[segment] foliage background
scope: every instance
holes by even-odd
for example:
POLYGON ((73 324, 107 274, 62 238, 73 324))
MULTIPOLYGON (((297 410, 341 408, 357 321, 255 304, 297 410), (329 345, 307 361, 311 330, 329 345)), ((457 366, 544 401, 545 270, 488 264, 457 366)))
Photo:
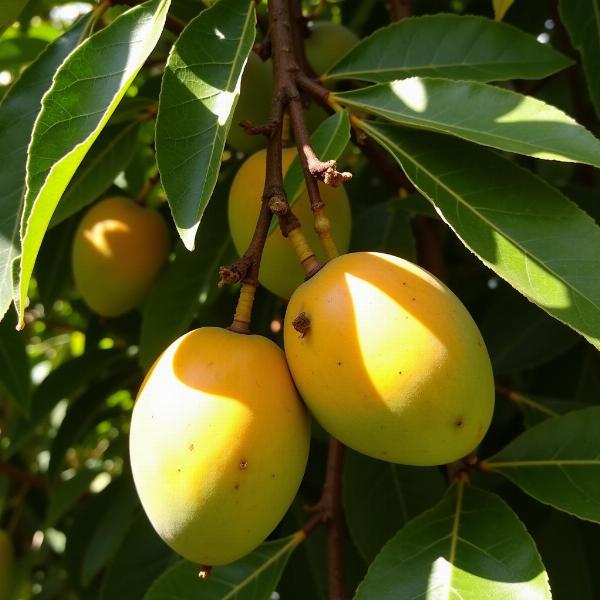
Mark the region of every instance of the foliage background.
MULTIPOLYGON (((138 74, 131 66, 132 84, 74 174, 53 215, 50 207, 30 234, 43 240, 31 281, 27 308, 17 292, 26 322, 19 334, 12 308, 0 324, 0 524, 11 533, 16 553, 14 598, 150 598, 226 597, 214 581, 198 582, 192 565, 181 563, 154 534, 139 505, 128 469, 127 439, 130 410, 144 372, 165 345, 190 327, 230 324, 237 290, 217 287, 217 267, 235 258, 224 214, 229 182, 244 158, 226 150, 215 187, 196 236, 196 250, 191 254, 179 239, 158 175, 154 147, 155 120, 165 60, 177 35, 168 24, 182 26, 205 8, 198 0, 172 0, 166 30, 156 24, 154 34, 158 40, 138 74), (118 319, 104 320, 91 313, 72 286, 69 246, 83 208, 97 197, 118 192, 135 197, 144 191, 172 225, 175 253, 143 307, 118 319)), ((477 454, 484 459, 500 453, 497 462, 519 459, 550 461, 550 465, 493 473, 494 468, 473 469, 470 486, 460 483, 449 489, 444 469, 418 469, 384 464, 348 451, 343 472, 346 575, 349 589, 354 591, 387 540, 399 532, 378 559, 393 564, 391 573, 374 565, 358 593, 359 598, 407 597, 409 583, 422 590, 439 557, 445 557, 456 588, 466 598, 509 598, 505 584, 510 581, 515 597, 548 597, 542 568, 517 516, 537 544, 555 599, 600 598, 600 576, 595 565, 600 540, 599 425, 600 358, 595 347, 525 298, 468 250, 416 190, 404 197, 355 149, 342 159, 354 176, 348 186, 354 221, 352 250, 382 250, 415 260, 423 245, 414 221, 424 216, 443 249, 444 279, 477 319, 489 348, 499 388, 493 425, 477 454), (463 547, 454 555, 443 543, 452 528, 433 531, 435 552, 412 564, 402 549, 427 546, 428 518, 453 516, 459 499, 484 513, 478 523, 465 518, 464 538, 482 552, 471 553, 463 547), (513 453, 504 447, 527 430, 530 434, 513 453), (500 545, 505 555, 490 566, 484 558, 500 545), (511 556, 530 562, 523 570, 509 560, 511 556), (560 459, 582 463, 567 467, 560 459)), ((534 250, 549 263, 567 257, 579 263, 563 266, 570 300, 560 318, 598 343, 600 316, 598 264, 598 187, 599 143, 587 139, 577 145, 569 128, 556 135, 552 151, 571 157, 575 162, 544 161, 499 148, 502 154, 562 192, 596 222, 570 217, 549 188, 525 187, 531 195, 504 205, 507 195, 485 188, 497 163, 486 164, 487 149, 425 131, 407 129, 402 143, 416 156, 431 150, 431 164, 442 174, 443 158, 463 155, 473 172, 456 186, 479 193, 489 204, 509 212, 504 226, 524 240, 543 233, 534 250), (578 309, 578 295, 591 301, 578 309)), ((508 75, 497 86, 533 96, 565 111, 593 133, 598 133, 600 45, 597 0, 576 2, 515 1, 503 20, 567 55, 574 65, 529 81, 508 75)), ((297 500, 265 549, 220 573, 245 598, 266 598, 276 588, 282 599, 327 597, 328 583, 323 530, 316 530, 306 541, 290 536, 308 521, 302 506, 318 501, 323 481, 327 448, 325 434, 315 424, 309 466, 297 500)), ((26 65, 71 25, 70 13, 90 6, 50 0, 15 1, 15 15, 2 15, 6 29, 0 39, 0 95, 4 96, 26 65)), ((321 16, 343 23, 362 37, 389 23, 389 12, 383 1, 327 3, 321 16)), ((10 185, 25 179, 8 167, 14 139, 6 101, 0 108, 0 217, 11 211, 10 185)), ((414 14, 468 14, 494 18, 489 0, 415 0, 414 14)), ((261 289, 254 309, 253 328, 281 344, 279 328, 285 304, 261 289)), ((538 305, 557 308, 552 278, 540 277, 538 305)), ((488 232, 474 226, 471 247, 485 258, 488 232)), ((117 3, 104 14, 102 25, 107 28, 128 8, 117 3)), ((451 213, 435 190, 429 194, 453 227, 451 213)), ((502 273, 514 286, 520 267, 514 261, 502 273)), ((1 230, 2 251, 10 253, 13 231, 1 230)), ((408 175, 427 194, 427 181, 404 164, 408 175)), ((26 90, 36 117, 41 94, 26 90)), ((362 110, 376 99, 354 99, 362 110)), ((453 597, 450 587, 429 597, 453 597)), ((82 90, 87 102, 93 103, 95 90, 82 90)), ((104 92, 108 103, 116 103, 113 90, 104 92)), ((460 108, 440 95, 440 101, 456 110, 460 108)), ((56 66, 47 69, 49 87, 56 66)), ((87 64, 92 73, 103 65, 87 64)), ((531 128, 521 138, 535 137, 531 128)))

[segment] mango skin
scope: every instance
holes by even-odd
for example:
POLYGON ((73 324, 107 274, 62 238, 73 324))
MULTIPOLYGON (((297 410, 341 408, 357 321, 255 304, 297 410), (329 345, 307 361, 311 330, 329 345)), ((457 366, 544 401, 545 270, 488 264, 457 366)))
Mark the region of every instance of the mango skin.
POLYGON ((176 340, 155 363, 143 383, 133 410, 130 435, 130 455, 135 484, 144 509, 157 532, 174 550, 187 559, 203 565, 229 564, 250 552, 270 534, 293 501, 303 476, 308 455, 310 433, 308 415, 296 392, 281 349, 263 336, 237 334, 221 328, 205 327, 193 331, 176 340))
POLYGON ((359 39, 352 31, 345 26, 328 21, 314 21, 310 27, 310 34, 305 42, 305 51, 308 62, 317 75, 323 75, 332 67, 350 50, 358 43, 359 39))
POLYGON ((72 266, 76 286, 85 301, 93 311, 103 316, 112 317, 123 314, 140 304, 149 291, 167 259, 170 246, 169 232, 165 221, 156 211, 143 207, 125 197, 109 197, 95 204, 82 219, 75 234, 72 251, 72 266))
POLYGON ((370 456, 390 462, 421 466, 445 464, 465 456, 477 446, 489 427, 494 407, 494 381, 489 357, 479 330, 464 306, 448 288, 425 270, 405 260, 385 254, 358 252, 335 258, 295 291, 288 305, 284 327, 285 352, 291 372, 302 397, 317 420, 329 433, 353 449, 370 456), (303 338, 293 327, 292 321, 303 311, 310 321, 310 327, 303 338))
MULTIPOLYGON (((261 150, 248 158, 242 165, 233 180, 229 195, 228 212, 230 230, 235 247, 240 255, 246 250, 253 234, 260 208, 265 176, 266 150, 261 150)), ((278 227, 269 236, 265 245, 259 273, 259 280, 261 284, 275 294, 283 298, 289 298, 296 287, 304 281, 304 271, 289 241, 284 238, 278 227)), ((321 193, 332 228, 332 236, 339 252, 346 252, 350 244, 351 223, 351 212, 347 195, 343 187, 333 188, 319 183, 321 193)), ((318 236, 314 230, 314 221, 306 190, 293 205, 293 211, 300 221, 303 232, 319 260, 326 260, 318 236)), ((296 155, 295 148, 286 148, 283 152, 283 169, 285 173, 296 155)))
POLYGON ((265 124, 269 120, 270 102, 272 87, 272 64, 270 60, 262 61, 255 53, 251 52, 244 70, 240 87, 240 95, 233 116, 227 139, 228 145, 235 150, 247 154, 254 152, 266 146, 266 138, 261 135, 248 135, 238 123, 246 120, 255 125, 265 124))
POLYGON ((0 600, 8 600, 10 596, 11 591, 14 567, 14 558, 12 542, 10 537, 6 531, 0 529, 0 600))

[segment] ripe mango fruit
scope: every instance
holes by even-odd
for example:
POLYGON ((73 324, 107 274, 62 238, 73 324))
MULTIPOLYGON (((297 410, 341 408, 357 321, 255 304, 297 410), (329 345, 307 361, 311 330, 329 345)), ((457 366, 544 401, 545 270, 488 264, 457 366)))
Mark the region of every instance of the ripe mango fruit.
POLYGON ((170 345, 151 368, 140 390, 132 415, 130 438, 131 465, 138 494, 151 523, 164 541, 185 558, 203 565, 222 565, 236 560, 254 549, 271 533, 292 502, 304 473, 308 454, 310 433, 307 413, 297 394, 281 349, 263 336, 241 334, 214 327, 203 327, 186 334, 170 345))
POLYGON ((284 327, 285 353, 293 377, 302 397, 317 420, 329 433, 354 450, 382 460, 409 465, 435 465, 452 462, 466 455, 478 445, 490 425, 494 403, 494 381, 489 357, 479 330, 463 304, 447 287, 425 270, 405 260, 386 254, 359 252, 336 257, 293 293, 287 309, 284 327))
POLYGON ((112 317, 123 314, 140 304, 147 294, 167 259, 170 245, 168 228, 163 218, 155 210, 143 207, 124 197, 109 197, 93 205, 80 222, 74 238, 72 250, 72 266, 76 286, 86 303, 97 313, 103 316, 112 317))
MULTIPOLYGON (((246 249, 252 237, 260 209, 265 177, 266 151, 261 150, 248 158, 241 166, 233 180, 229 194, 228 213, 230 230, 236 249, 241 256, 246 249)), ((294 290, 304 279, 303 269, 289 241, 285 239, 277 226, 267 238, 262 258, 259 274, 259 280, 261 284, 275 294, 283 298, 289 298, 294 290)), ((343 187, 332 188, 323 184, 318 184, 331 224, 332 236, 339 252, 346 252, 349 246, 351 227, 351 214, 348 198, 343 187)), ((293 211, 300 221, 303 233, 319 259, 324 260, 325 256, 314 228, 313 216, 306 190, 293 205, 293 211)), ((296 155, 295 148, 286 148, 283 152, 283 169, 285 173, 296 155)))

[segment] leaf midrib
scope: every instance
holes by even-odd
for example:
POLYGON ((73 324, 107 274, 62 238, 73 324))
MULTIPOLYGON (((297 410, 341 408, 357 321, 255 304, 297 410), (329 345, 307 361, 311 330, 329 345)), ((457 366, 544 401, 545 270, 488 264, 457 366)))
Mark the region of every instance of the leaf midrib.
POLYGON ((424 172, 438 185, 444 189, 461 205, 465 207, 495 231, 499 233, 523 252, 531 261, 547 270, 551 274, 579 296, 600 310, 600 306, 586 295, 580 291, 559 275, 544 263, 539 260, 519 243, 486 218, 472 206, 464 201, 461 196, 450 189, 445 183, 435 176, 415 159, 404 151, 396 144, 377 129, 363 122, 363 128, 372 133, 375 132, 375 137, 379 136, 381 139, 385 139, 387 143, 424 172))

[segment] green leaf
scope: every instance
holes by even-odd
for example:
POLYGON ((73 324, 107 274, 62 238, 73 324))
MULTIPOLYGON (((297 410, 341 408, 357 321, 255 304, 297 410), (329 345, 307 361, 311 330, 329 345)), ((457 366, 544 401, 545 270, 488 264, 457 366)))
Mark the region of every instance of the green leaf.
POLYGON ((11 0, 2 3, 2 11, 0 11, 0 34, 8 27, 17 21, 18 17, 30 0, 11 0))
POLYGON ((484 145, 537 158, 569 162, 579 162, 600 167, 600 142, 586 129, 560 110, 530 96, 525 96, 506 89, 476 82, 414 77, 333 95, 333 98, 342 104, 372 113, 401 124, 445 133, 484 145))
POLYGON ((92 202, 105 192, 115 179, 127 166, 133 157, 135 151, 140 122, 130 121, 104 129, 95 142, 75 173, 61 199, 52 217, 51 223, 52 227, 74 214, 92 202))
POLYGON ((405 19, 378 30, 358 44, 324 75, 322 79, 356 79, 382 83, 413 76, 428 76, 487 82, 512 79, 543 78, 568 66, 573 61, 548 46, 541 44, 533 37, 512 26, 477 16, 461 16, 449 14, 437 14, 405 19))
MULTIPOLYGON (((344 150, 350 140, 350 123, 347 111, 341 111, 333 114, 323 121, 310 137, 311 146, 321 161, 337 160, 344 150)), ((299 157, 297 155, 293 160, 285 175, 284 185, 290 206, 295 203, 304 190, 304 177, 299 157)))
POLYGON ((139 506, 139 499, 135 491, 132 480, 128 477, 122 477, 115 481, 113 488, 113 495, 109 502, 110 509, 99 517, 92 535, 90 535, 87 547, 82 558, 81 571, 81 580, 85 586, 89 585, 96 575, 106 566, 117 551, 131 524, 136 510, 139 506))
POLYGON ((163 77, 156 128, 157 159, 163 185, 167 194, 174 220, 183 242, 188 249, 193 250, 196 232, 217 181, 225 142, 239 93, 243 69, 255 39, 255 4, 249 0, 230 0, 214 4, 191 21, 172 48, 163 77))
POLYGON ((25 335, 15 330, 15 320, 11 314, 11 318, 7 318, 0 322, 0 389, 7 394, 23 414, 29 414, 30 407, 31 393, 30 367, 26 349, 26 339, 25 335))
POLYGON ((174 553, 162 540, 151 526, 144 512, 142 510, 132 523, 116 553, 109 565, 101 587, 100 600, 112 600, 121 598, 131 600, 141 599, 152 583, 168 566, 174 557, 174 553))
POLYGON ((597 275, 600 264, 600 230, 591 218, 554 188, 524 169, 490 151, 444 136, 379 124, 365 124, 364 128, 395 157, 417 188, 432 201, 441 215, 468 248, 511 285, 550 314, 582 334, 596 347, 600 349, 600 281, 597 275))
POLYGON ((600 407, 594 406, 547 420, 526 431, 493 457, 482 462, 481 468, 502 474, 537 500, 581 518, 600 523, 600 437, 598 433, 600 426, 600 407))
POLYGON ((44 235, 57 204, 77 168, 104 127, 131 83, 156 44, 162 32, 170 0, 151 0, 126 12, 85 41, 61 66, 54 76, 52 86, 43 99, 41 111, 35 123, 32 140, 28 151, 27 174, 27 189, 21 223, 22 253, 15 295, 15 302, 22 322, 28 287, 36 258, 44 235))
POLYGON ((575 2, 571 0, 559 0, 559 8, 561 20, 568 32, 575 48, 577 48, 581 55, 589 91, 597 113, 600 114, 600 79, 598 75, 598 64, 600 64, 600 0, 580 0, 575 2))
POLYGON ((64 516, 69 512, 80 497, 84 494, 88 493, 91 483, 98 475, 100 471, 97 469, 82 469, 69 479, 65 480, 57 480, 51 483, 49 490, 49 501, 47 513, 44 522, 45 527, 52 527, 64 516))
POLYGON ((522 413, 525 426, 529 428, 549 418, 555 417, 576 410, 589 407, 587 404, 570 400, 564 400, 533 395, 526 395, 516 392, 510 392, 507 397, 517 404, 522 413))
POLYGON ((169 344, 186 331, 193 319, 201 308, 210 306, 220 295, 221 290, 218 286, 218 267, 234 260, 237 255, 229 235, 227 220, 227 204, 225 196, 229 191, 230 178, 226 177, 217 188, 215 202, 210 203, 197 235, 197 248, 192 252, 187 251, 182 244, 177 246, 174 259, 167 264, 151 291, 144 306, 139 352, 140 362, 145 369, 150 368, 154 361, 169 344))
POLYGON ((385 543, 408 521, 433 505, 443 496, 446 487, 444 477, 438 469, 406 467, 373 459, 348 449, 344 461, 343 486, 343 502, 345 518, 353 540, 362 555, 368 563, 372 561, 385 543))
POLYGON ((143 600, 188 600, 192 598, 204 598, 213 600, 264 600, 270 598, 280 578, 288 558, 292 551, 306 538, 301 531, 288 537, 264 543, 251 553, 230 565, 214 568, 206 580, 198 579, 199 565, 186 561, 180 561, 156 580, 145 595, 143 600))
POLYGON ((81 41, 85 37, 91 22, 89 18, 83 18, 62 36, 46 47, 42 54, 25 70, 9 90, 0 105, 0 163, 2 167, 0 171, 0 319, 6 312, 13 298, 12 265, 20 251, 19 224, 25 185, 27 151, 35 120, 39 112, 42 97, 52 83, 52 78, 57 68, 81 41))
POLYGON ((33 61, 47 45, 47 41, 31 37, 24 37, 18 37, 0 40, 0 69, 17 69, 28 63, 33 61))
POLYGON ((63 399, 76 397, 84 387, 96 377, 105 373, 123 353, 122 350, 112 349, 103 350, 92 349, 81 356, 63 363, 48 375, 33 392, 29 418, 26 422, 22 422, 11 439, 11 443, 7 452, 8 458, 17 452, 33 433, 35 429, 49 414, 58 402, 63 399))
POLYGON ((387 543, 371 565, 355 596, 355 600, 396 600, 402 598, 426 598, 430 600, 508 600, 551 600, 546 573, 534 544, 522 523, 506 504, 497 496, 459 482, 451 487, 443 499, 433 508, 412 520, 387 543))
POLYGON ((496 290, 481 319, 480 326, 492 362, 493 370, 496 375, 513 371, 519 371, 548 362, 572 348, 580 339, 575 332, 550 317, 535 305, 513 291, 505 288, 496 290))
POLYGON ((389 201, 377 204, 363 211, 354 222, 351 245, 352 251, 374 251, 387 253, 405 258, 412 261, 416 261, 416 245, 410 222, 410 215, 404 208, 404 199, 396 198, 389 201))

